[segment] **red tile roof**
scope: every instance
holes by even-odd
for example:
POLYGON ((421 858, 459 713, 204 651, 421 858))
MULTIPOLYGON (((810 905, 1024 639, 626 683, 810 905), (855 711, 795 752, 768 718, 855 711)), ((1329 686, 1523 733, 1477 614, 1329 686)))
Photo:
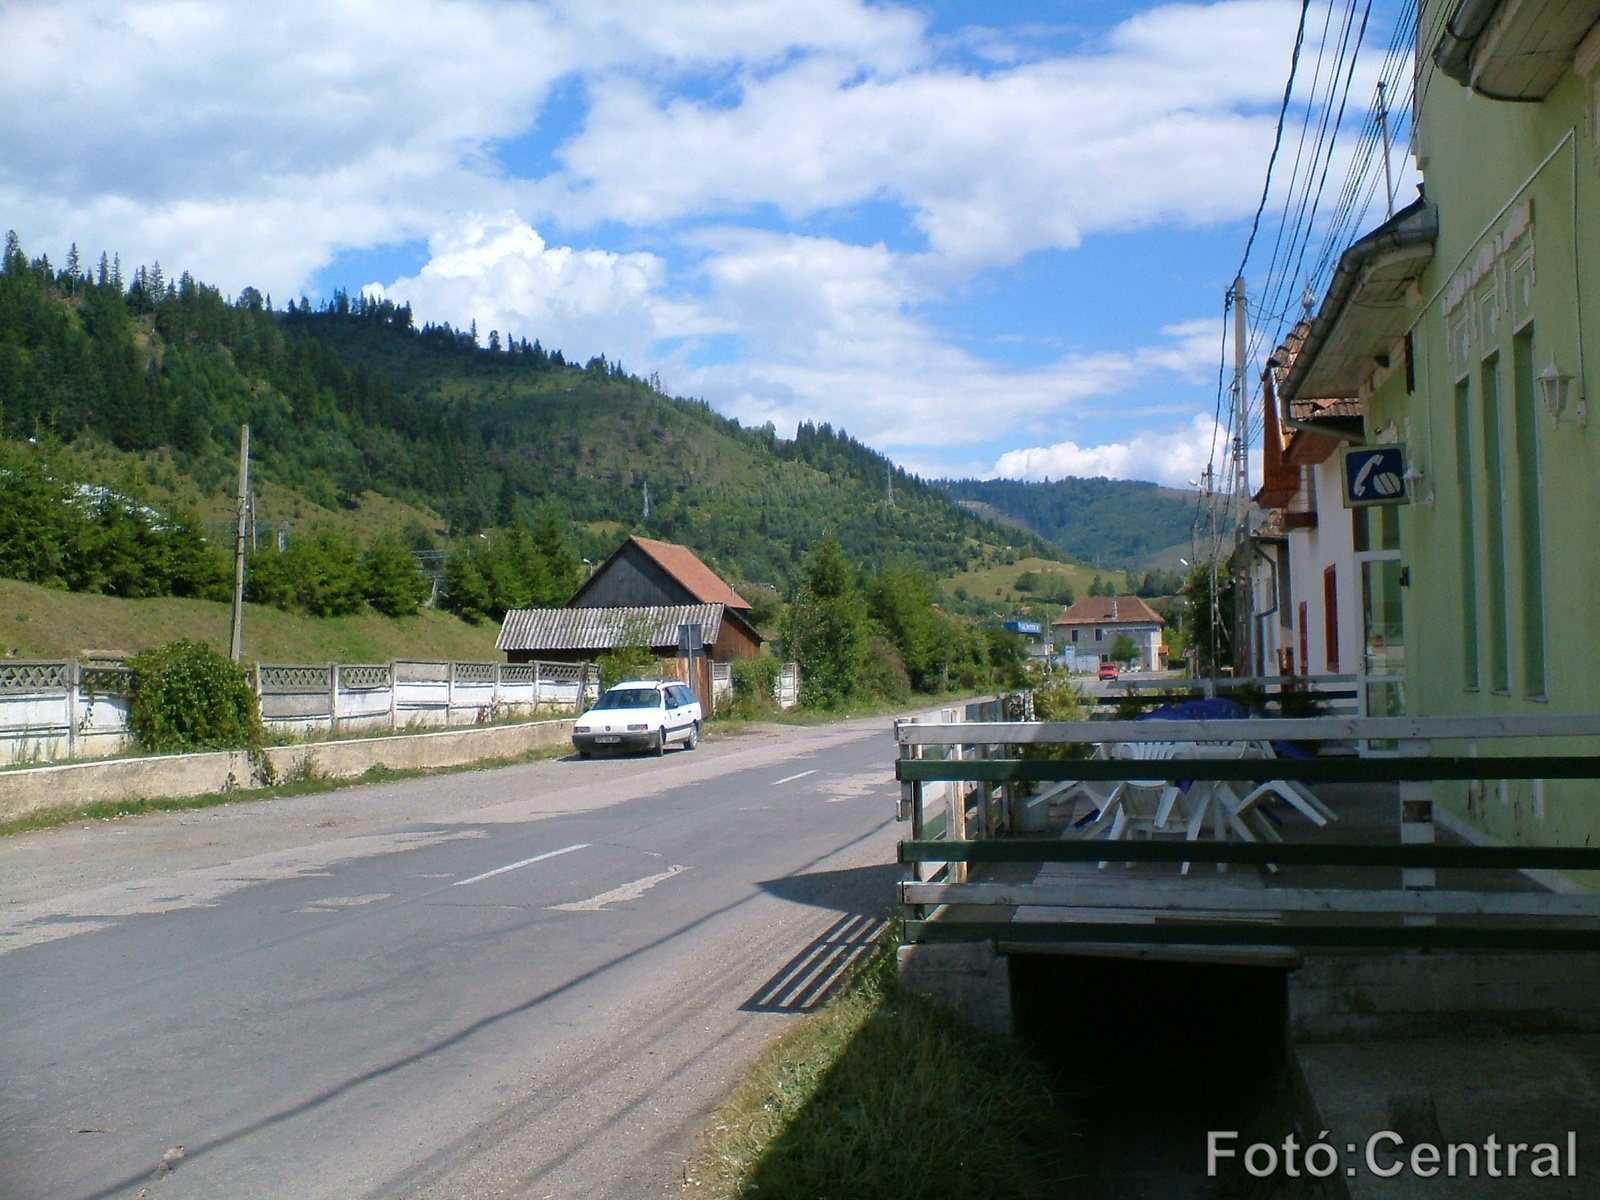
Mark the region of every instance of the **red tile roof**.
POLYGON ((1052 626, 1139 624, 1164 624, 1164 619, 1139 597, 1128 595, 1113 597, 1085 597, 1067 608, 1052 622, 1052 626))
POLYGON ((671 575, 703 604, 723 604, 738 610, 748 611, 752 606, 686 547, 679 545, 635 536, 629 539, 671 575))

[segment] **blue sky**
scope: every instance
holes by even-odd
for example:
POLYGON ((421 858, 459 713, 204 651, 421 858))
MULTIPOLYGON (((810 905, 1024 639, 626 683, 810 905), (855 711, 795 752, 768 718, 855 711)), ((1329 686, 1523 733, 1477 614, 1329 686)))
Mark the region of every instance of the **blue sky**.
POLYGON ((539 339, 579 360, 601 352, 748 423, 831 420, 923 474, 1114 474, 1180 484, 1199 471, 1210 442, 1222 305, 1258 197, 1300 6, 1292 0, 1224 0, 1214 3, 866 3, 856 0, 287 0, 272 6, 211 2, 201 18, 179 0, 69 0, 8 5, 0 17, 0 200, 29 250, 61 255, 69 241, 276 297, 369 289, 412 304, 420 318, 539 339))

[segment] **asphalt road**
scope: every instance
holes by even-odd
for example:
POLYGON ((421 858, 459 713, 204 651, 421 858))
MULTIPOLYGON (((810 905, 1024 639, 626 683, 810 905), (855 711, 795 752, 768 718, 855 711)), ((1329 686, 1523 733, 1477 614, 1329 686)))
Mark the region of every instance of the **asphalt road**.
POLYGON ((658 759, 559 761, 61 829, 0 842, 0 1199, 113 1197, 629 1197, 673 1194, 700 1127, 765 1041, 813 1004, 838 962, 866 945, 893 897, 893 748, 886 720, 759 732, 658 759))

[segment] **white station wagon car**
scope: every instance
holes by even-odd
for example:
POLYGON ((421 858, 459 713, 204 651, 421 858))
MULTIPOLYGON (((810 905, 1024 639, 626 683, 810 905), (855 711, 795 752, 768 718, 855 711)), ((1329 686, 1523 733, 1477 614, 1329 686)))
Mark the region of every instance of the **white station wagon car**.
POLYGON ((678 743, 691 750, 697 746, 704 712, 690 687, 676 681, 640 680, 618 683, 606 691, 595 704, 576 721, 571 740, 580 757, 601 749, 647 750, 663 755, 668 743, 678 743))

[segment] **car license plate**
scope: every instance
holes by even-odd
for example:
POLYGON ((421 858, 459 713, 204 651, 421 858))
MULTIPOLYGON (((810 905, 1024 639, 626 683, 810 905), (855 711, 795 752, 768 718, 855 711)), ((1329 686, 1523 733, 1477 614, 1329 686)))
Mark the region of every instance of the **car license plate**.
POLYGON ((598 744, 618 744, 621 740, 620 736, 612 735, 602 735, 596 737, 595 740, 598 744))

